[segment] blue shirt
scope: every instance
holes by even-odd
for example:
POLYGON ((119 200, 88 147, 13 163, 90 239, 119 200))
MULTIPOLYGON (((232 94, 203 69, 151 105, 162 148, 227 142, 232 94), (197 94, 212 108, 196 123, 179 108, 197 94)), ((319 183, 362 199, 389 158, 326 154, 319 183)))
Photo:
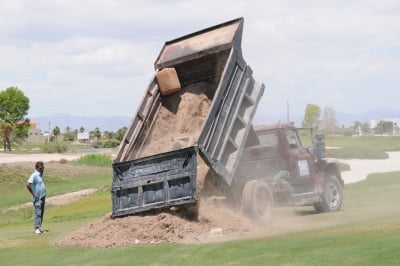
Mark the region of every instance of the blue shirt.
POLYGON ((34 173, 32 173, 27 182, 32 184, 32 190, 34 195, 38 195, 40 199, 46 195, 46 189, 43 177, 41 175, 36 169, 34 173))

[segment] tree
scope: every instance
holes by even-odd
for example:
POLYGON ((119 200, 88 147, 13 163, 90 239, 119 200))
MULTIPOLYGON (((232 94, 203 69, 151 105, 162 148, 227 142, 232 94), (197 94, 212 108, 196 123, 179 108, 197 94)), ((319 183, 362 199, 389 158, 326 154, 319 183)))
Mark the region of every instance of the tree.
POLYGON ((305 127, 312 127, 317 125, 317 121, 320 115, 321 111, 320 107, 316 105, 312 104, 307 104, 305 111, 304 118, 302 122, 302 126, 305 127))
POLYGON ((25 96, 23 92, 16 87, 9 87, 4 91, 0 92, 0 129, 4 139, 4 150, 7 150, 11 151, 11 145, 10 136, 13 131, 16 127, 18 122, 24 121, 30 107, 29 102, 29 98, 25 96))
POLYGON ((370 126, 368 122, 366 122, 362 123, 362 122, 357 120, 357 121, 354 122, 353 128, 357 135, 360 135, 360 133, 364 134, 368 134, 370 131, 370 126))
POLYGON ((376 134, 378 134, 382 135, 384 132, 384 126, 386 122, 387 121, 381 120, 380 120, 374 129, 376 134))
POLYGON ((85 132, 85 128, 81 126, 79 130, 80 133, 84 133, 85 132))
POLYGON ((73 141, 74 139, 74 135, 75 134, 71 133, 71 128, 68 126, 67 126, 64 131, 63 136, 63 140, 66 141, 73 141))
POLYGON ((357 135, 359 136, 361 132, 360 132, 362 129, 362 122, 357 120, 357 121, 354 122, 353 128, 357 135))
POLYGON ((76 135, 74 131, 68 126, 65 129, 65 131, 63 135, 64 142, 65 141, 74 141, 76 139, 76 135))
POLYGON ((121 128, 115 133, 116 137, 117 140, 122 141, 123 138, 127 130, 127 127, 122 127, 124 128, 121 128))
POLYGON ((29 118, 25 118, 25 120, 23 121, 17 122, 16 126, 15 126, 13 131, 13 135, 16 140, 22 140, 27 138, 28 136, 30 126, 30 122, 29 118))
POLYGON ((106 139, 112 139, 114 134, 112 131, 105 131, 104 130, 103 135, 106 139))
POLYGON ((56 140, 57 141, 58 141, 58 137, 61 133, 61 132, 58 126, 57 126, 53 129, 52 133, 56 140))
POLYGON ((370 133, 370 124, 368 122, 364 122, 361 126, 361 129, 364 134, 366 134, 370 133))
POLYGON ((96 142, 98 142, 101 136, 101 132, 99 128, 97 127, 96 127, 93 133, 94 137, 96 138, 96 142))
POLYGON ((391 121, 380 120, 374 129, 375 133, 380 135, 387 134, 393 135, 394 127, 394 123, 391 121))
POLYGON ((336 114, 333 108, 329 107, 325 107, 323 113, 322 125, 325 130, 329 133, 333 134, 337 126, 336 114))
POLYGON ((11 146, 10 137, 12 130, 12 125, 8 123, 4 122, 1 122, 0 128, 1 132, 2 136, 3 134, 4 151, 11 151, 11 146))

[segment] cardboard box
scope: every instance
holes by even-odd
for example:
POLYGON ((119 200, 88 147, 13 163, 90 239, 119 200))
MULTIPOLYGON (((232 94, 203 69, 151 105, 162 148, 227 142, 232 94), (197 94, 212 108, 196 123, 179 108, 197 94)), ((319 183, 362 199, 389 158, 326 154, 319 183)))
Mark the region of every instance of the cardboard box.
POLYGON ((169 95, 174 93, 180 90, 181 89, 181 85, 176 71, 175 68, 164 68, 156 73, 157 82, 160 89, 161 94, 164 95, 169 95))

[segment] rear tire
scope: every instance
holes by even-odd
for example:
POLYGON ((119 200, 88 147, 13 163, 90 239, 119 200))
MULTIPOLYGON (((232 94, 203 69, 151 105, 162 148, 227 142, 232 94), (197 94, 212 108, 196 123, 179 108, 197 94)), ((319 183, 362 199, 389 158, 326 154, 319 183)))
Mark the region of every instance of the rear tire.
POLYGON ((242 211, 245 214, 256 221, 264 223, 272 221, 273 211, 273 197, 271 192, 268 186, 265 182, 257 180, 253 180, 246 183, 245 187, 243 188, 241 205, 242 211))
POLYGON ((339 211, 341 208, 343 197, 342 185, 340 183, 338 179, 335 174, 329 174, 326 179, 324 186, 324 190, 321 194, 321 202, 314 204, 314 207, 317 212, 328 212, 339 211))

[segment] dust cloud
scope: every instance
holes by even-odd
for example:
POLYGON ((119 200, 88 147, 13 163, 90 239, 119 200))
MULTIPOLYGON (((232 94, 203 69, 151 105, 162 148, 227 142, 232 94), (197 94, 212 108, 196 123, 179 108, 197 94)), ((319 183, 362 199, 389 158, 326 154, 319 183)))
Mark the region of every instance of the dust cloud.
POLYGON ((201 201, 198 219, 194 220, 187 217, 185 212, 176 207, 166 210, 156 210, 145 213, 112 219, 111 213, 77 230, 70 233, 54 243, 60 246, 71 246, 97 248, 107 248, 148 244, 181 243, 192 244, 221 242, 238 239, 246 239, 273 236, 325 227, 332 223, 326 220, 318 221, 308 219, 309 216, 315 214, 311 207, 309 211, 297 211, 293 208, 275 209, 274 220, 263 224, 249 219, 238 210, 227 207, 222 199, 218 198, 215 200, 201 201))
MULTIPOLYGON (((243 216, 238 209, 232 209, 225 198, 221 196, 204 200, 219 190, 213 170, 209 168, 201 158, 201 156, 197 156, 198 164, 196 180, 196 188, 197 198, 201 199, 197 207, 198 215, 193 219, 184 208, 173 207, 166 210, 156 210, 146 213, 111 219, 111 213, 72 233, 55 243, 59 245, 66 246, 101 247, 108 247, 127 246, 137 244, 158 244, 171 242, 182 243, 201 243, 211 241, 223 241, 255 235, 259 232, 275 232, 264 228, 276 227, 276 232, 301 228, 299 221, 292 223, 296 215, 285 213, 276 225, 272 223, 265 225, 259 224, 243 216)), ((144 144, 137 157, 142 157, 189 147, 195 145, 209 111, 216 85, 208 82, 197 82, 184 87, 180 92, 162 97, 162 105, 152 125, 144 144)))

